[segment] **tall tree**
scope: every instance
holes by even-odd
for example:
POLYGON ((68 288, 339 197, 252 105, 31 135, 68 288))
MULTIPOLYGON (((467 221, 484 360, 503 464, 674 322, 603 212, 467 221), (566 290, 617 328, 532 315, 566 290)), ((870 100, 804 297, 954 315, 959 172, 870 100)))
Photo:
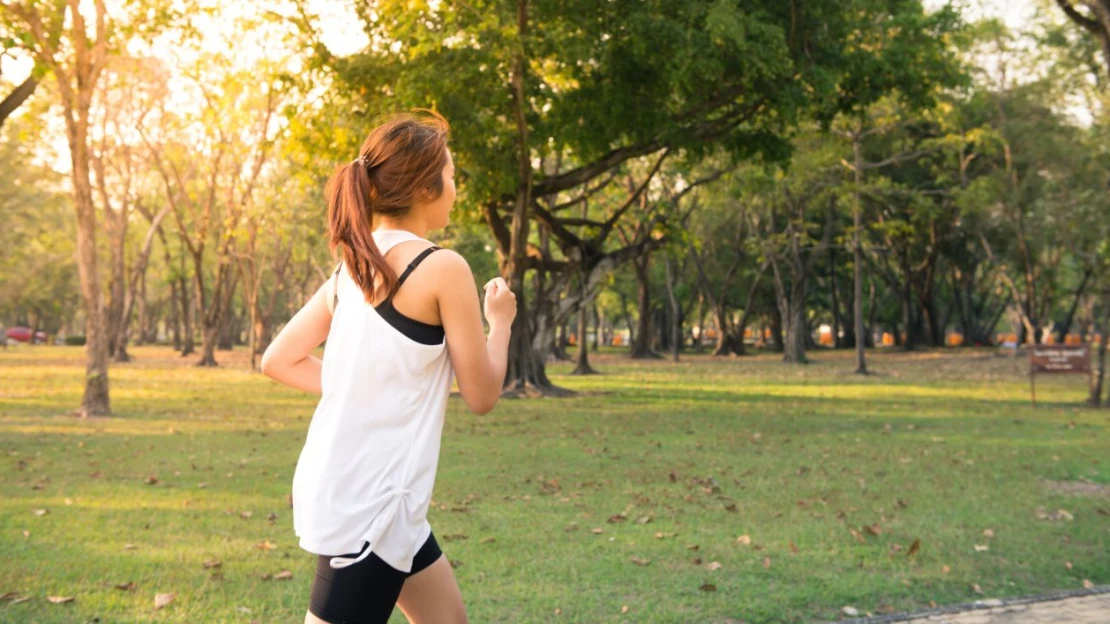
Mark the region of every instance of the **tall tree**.
MULTIPOLYGON (((743 3, 732 0, 572 1, 568 3, 445 1, 425 4, 389 0, 360 8, 372 44, 362 53, 343 59, 328 58, 359 109, 372 114, 402 107, 436 105, 455 125, 453 145, 460 168, 469 174, 466 192, 470 205, 478 208, 492 231, 500 254, 500 270, 516 293, 520 309, 513 327, 506 390, 550 392, 552 388, 534 344, 524 287, 526 271, 543 269, 538 257, 528 254, 537 198, 579 196, 626 162, 670 148, 705 154, 721 144, 741 159, 758 152, 782 157, 786 151, 785 130, 818 94, 870 79, 857 71, 867 46, 846 47, 857 31, 874 21, 890 40, 888 24, 873 15, 891 16, 901 39, 918 48, 902 58, 923 58, 927 67, 950 18, 925 16, 917 0, 855 0, 847 4, 826 0, 799 5, 768 0, 743 3), (556 170, 539 167, 539 163, 560 162, 556 170)), ((828 116, 846 108, 862 90, 844 89, 818 107, 828 116)))
POLYGON ((28 47, 36 61, 49 69, 57 85, 70 156, 74 205, 77 221, 77 256, 86 323, 86 363, 85 386, 79 413, 84 416, 110 414, 108 367, 108 343, 100 281, 96 231, 97 227, 90 172, 89 134, 90 114, 98 81, 107 63, 112 44, 112 24, 104 0, 94 0, 91 7, 76 0, 67 0, 66 4, 29 1, 3 4, 0 17, 9 29, 26 32, 30 43, 28 47), (52 36, 56 32, 62 33, 58 39, 52 36))

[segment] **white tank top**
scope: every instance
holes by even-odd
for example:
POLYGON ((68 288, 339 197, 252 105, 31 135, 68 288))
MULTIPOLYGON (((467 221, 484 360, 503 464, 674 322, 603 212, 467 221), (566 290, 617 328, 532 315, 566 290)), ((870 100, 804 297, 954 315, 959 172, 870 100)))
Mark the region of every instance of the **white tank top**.
MULTIPOLYGON (((372 552, 399 571, 411 571, 413 557, 432 532, 426 518, 437 468, 445 410, 454 374, 445 344, 425 345, 402 333, 367 302, 361 289, 341 266, 336 277, 336 304, 322 362, 322 396, 314 413, 294 475, 292 487, 294 529, 303 550, 329 556, 358 553, 367 541, 370 545, 356 558, 332 558, 333 569, 358 563, 372 552)), ((396 243, 422 238, 403 230, 378 230, 372 234, 383 256, 396 243)))

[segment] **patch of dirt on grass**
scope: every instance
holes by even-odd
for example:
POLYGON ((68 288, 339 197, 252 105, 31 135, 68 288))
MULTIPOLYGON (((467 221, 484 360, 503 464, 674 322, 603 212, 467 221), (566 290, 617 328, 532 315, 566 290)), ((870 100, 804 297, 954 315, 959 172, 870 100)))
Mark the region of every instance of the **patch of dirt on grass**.
POLYGON ((1096 497, 1106 497, 1110 498, 1110 485, 1101 484, 1082 481, 1062 481, 1042 480, 1046 487, 1054 493, 1069 494, 1096 497))

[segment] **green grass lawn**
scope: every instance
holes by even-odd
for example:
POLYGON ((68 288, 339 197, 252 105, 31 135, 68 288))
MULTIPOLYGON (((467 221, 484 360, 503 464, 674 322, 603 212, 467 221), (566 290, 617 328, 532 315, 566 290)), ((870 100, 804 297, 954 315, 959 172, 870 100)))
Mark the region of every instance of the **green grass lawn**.
MULTIPOLYGON (((1030 407, 1025 360, 994 357, 986 350, 872 354, 873 377, 853 377, 850 353, 819 352, 810 366, 789 368, 771 354, 737 359, 632 362, 611 351, 593 359, 605 376, 573 377, 566 362, 548 368, 554 382, 580 392, 574 399, 504 400, 487 416, 470 415, 456 396, 449 403, 431 523, 455 570, 472 622, 802 622, 839 619, 844 605, 875 614, 1110 582, 1110 410, 1083 409, 1085 378, 1047 377, 1037 385, 1041 408, 1030 407)), ((302 622, 316 558, 297 547, 288 500, 292 475, 315 401, 247 370, 244 353, 217 353, 224 367, 202 370, 164 348, 134 348, 135 363, 111 368, 113 418, 81 420, 67 414, 80 402, 83 354, 79 348, 24 347, 0 351, 0 442, 5 462, 0 489, 0 593, 17 592, 30 600, 0 602, 2 622, 302 622), (173 603, 155 610, 155 594, 175 593, 173 603), (73 602, 52 604, 47 596, 73 596, 73 602), (291 579, 269 578, 288 569, 291 579)))

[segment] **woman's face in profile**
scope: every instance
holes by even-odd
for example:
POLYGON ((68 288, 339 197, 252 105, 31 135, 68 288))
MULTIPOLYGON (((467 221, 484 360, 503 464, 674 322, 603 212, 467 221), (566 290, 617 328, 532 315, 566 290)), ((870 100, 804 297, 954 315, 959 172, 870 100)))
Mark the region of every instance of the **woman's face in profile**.
POLYGON ((442 173, 442 192, 439 197, 427 205, 429 212, 429 226, 433 228, 445 227, 449 222, 449 216, 456 198, 456 189, 454 180, 455 168, 450 150, 446 150, 447 158, 442 173))

